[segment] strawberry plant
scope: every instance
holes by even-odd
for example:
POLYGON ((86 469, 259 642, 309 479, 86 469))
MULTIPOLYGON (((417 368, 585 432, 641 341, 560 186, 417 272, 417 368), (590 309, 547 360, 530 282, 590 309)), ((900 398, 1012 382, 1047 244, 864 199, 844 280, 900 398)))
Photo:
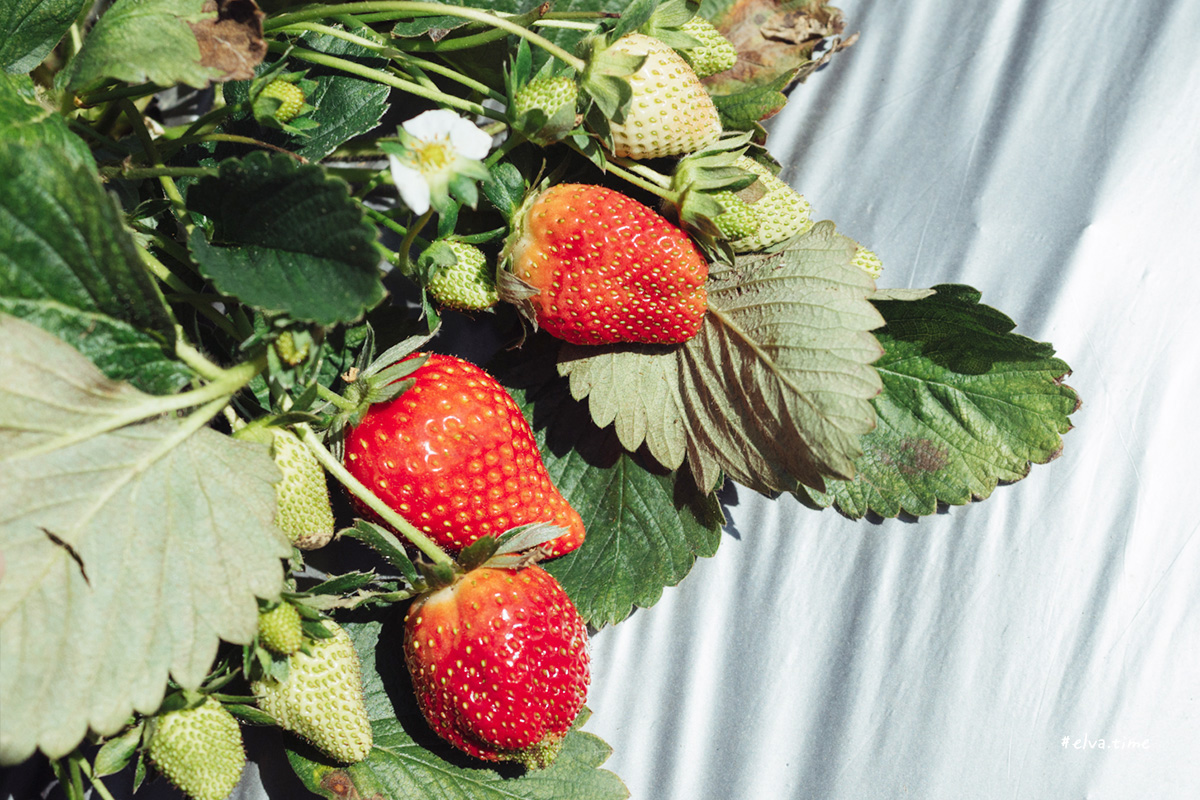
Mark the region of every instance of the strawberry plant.
MULTIPOLYGON (((851 240, 776 173, 764 122, 846 39, 812 59, 812 41, 770 44, 770 58, 736 59, 743 25, 731 2, 581 0, 570 5, 398 0, 303 4, 242 0, 64 0, 29 4, 0 49, 0 505, 0 765, 49 760, 73 799, 125 768, 138 785, 159 772, 193 797, 224 797, 240 775, 240 726, 274 726, 300 781, 323 796, 421 797, 435 783, 454 796, 622 798, 621 780, 603 767, 608 746, 588 732, 586 626, 599 633, 655 601, 719 546, 724 518, 717 492, 727 480, 768 496, 786 493, 850 517, 933 514, 941 505, 975 502, 1058 454, 1078 401, 1051 346, 1014 334, 1015 323, 966 286, 884 289, 883 244, 851 240), (222 750, 212 776, 192 769, 218 737, 222 750), (220 734, 169 735, 193 717, 220 734)), ((806 27, 835 39, 844 25, 835 7, 805 3, 806 27)))

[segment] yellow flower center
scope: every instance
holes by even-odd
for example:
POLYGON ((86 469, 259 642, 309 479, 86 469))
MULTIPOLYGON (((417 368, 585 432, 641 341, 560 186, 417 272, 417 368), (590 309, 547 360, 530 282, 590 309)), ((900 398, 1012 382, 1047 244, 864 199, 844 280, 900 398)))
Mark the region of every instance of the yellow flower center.
POLYGON ((440 136, 433 140, 422 142, 418 145, 410 149, 413 166, 423 174, 437 173, 451 166, 455 160, 456 154, 448 136, 440 136))

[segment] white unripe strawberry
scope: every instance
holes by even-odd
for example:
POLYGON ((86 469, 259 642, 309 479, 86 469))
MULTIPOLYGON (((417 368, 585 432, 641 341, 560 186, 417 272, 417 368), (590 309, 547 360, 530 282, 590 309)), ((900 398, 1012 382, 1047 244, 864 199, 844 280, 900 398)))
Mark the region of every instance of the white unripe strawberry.
POLYGON ((252 683, 252 690, 259 699, 259 708, 275 719, 281 727, 305 739, 340 763, 355 763, 366 758, 373 745, 373 736, 365 705, 362 683, 361 665, 349 635, 332 621, 322 623, 334 636, 309 642, 308 653, 301 650, 288 656, 288 676, 283 682, 268 678, 252 683))
POLYGON ((681 55, 658 39, 635 33, 620 38, 610 46, 609 51, 635 56, 645 56, 645 63, 629 78, 633 93, 625 120, 610 124, 614 156, 644 159, 681 155, 698 151, 711 144, 721 135, 722 128, 715 105, 691 67, 681 55))
POLYGON ((148 743, 147 754, 151 762, 172 784, 194 800, 223 800, 230 795, 238 783, 246 761, 239 724, 229 711, 210 695, 199 706, 164 713, 154 718, 148 743))

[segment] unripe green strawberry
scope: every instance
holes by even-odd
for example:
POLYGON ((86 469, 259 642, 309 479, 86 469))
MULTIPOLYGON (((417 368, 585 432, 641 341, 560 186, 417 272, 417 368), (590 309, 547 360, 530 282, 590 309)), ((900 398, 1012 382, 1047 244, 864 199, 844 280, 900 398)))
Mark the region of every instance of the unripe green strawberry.
POLYGON ((256 101, 256 112, 263 116, 272 115, 279 123, 288 123, 297 116, 304 105, 306 100, 303 90, 295 84, 289 81, 276 79, 263 88, 256 101), (278 101, 279 105, 271 115, 268 101, 272 99, 278 101))
MULTIPOLYGON (((749 228, 751 232, 738 238, 730 238, 730 243, 735 252, 754 252, 763 250, 809 230, 815 224, 811 218, 811 207, 807 200, 764 166, 750 158, 741 155, 734 164, 756 174, 759 180, 735 194, 735 198, 744 202, 745 208, 731 202, 726 211, 732 206, 734 217, 726 223, 723 214, 716 219, 718 230, 728 227, 732 233, 743 233, 749 228)), ((725 200, 718 196, 724 205, 725 200)))
POLYGON ((618 53, 645 57, 644 63, 630 78, 633 95, 624 122, 610 124, 614 155, 636 159, 648 159, 692 153, 710 145, 720 136, 722 128, 715 105, 692 68, 680 54, 659 40, 644 34, 636 33, 621 37, 608 48, 618 53))
POLYGON ((222 800, 229 796, 238 783, 246 761, 240 729, 235 717, 210 695, 200 706, 165 713, 154 718, 147 753, 151 762, 176 787, 195 800, 222 800))
POLYGON ((484 310, 493 306, 499 301, 494 270, 490 267, 484 254, 478 247, 459 241, 443 240, 452 251, 458 260, 452 265, 440 268, 435 271, 427 286, 429 293, 441 306, 466 311, 484 310))
POLYGON ((705 18, 697 15, 682 26, 680 30, 701 41, 700 45, 686 50, 684 54, 698 76, 702 78, 725 71, 733 67, 738 59, 737 50, 729 40, 725 38, 715 26, 705 18))
POLYGON ((733 192, 729 191, 714 192, 713 197, 719 201, 725 210, 715 221, 720 236, 729 242, 747 238, 753 235, 760 225, 758 216, 751 207, 733 192))
POLYGON ((513 109, 518 115, 528 113, 536 109, 542 110, 548 118, 552 118, 563 108, 569 106, 573 117, 578 97, 578 85, 574 79, 566 76, 536 77, 518 91, 513 100, 513 109))
POLYGON ((322 624, 334 635, 330 638, 310 641, 307 654, 302 649, 288 657, 288 676, 283 683, 268 677, 252 684, 252 692, 259 697, 259 708, 275 719, 281 727, 304 738, 332 758, 342 763, 355 763, 366 758, 373 745, 373 734, 365 709, 360 662, 349 635, 333 622, 327 620, 322 624))
POLYGON ((307 358, 309 351, 309 346, 306 342, 303 347, 297 347, 295 336, 291 329, 281 333, 274 343, 275 351, 281 361, 291 366, 299 365, 307 358))
POLYGON ((309 449, 290 431, 277 427, 272 429, 272 448, 275 461, 283 474, 281 481, 276 485, 278 506, 276 523, 289 537, 296 546, 302 549, 315 549, 323 546, 331 540, 335 526, 323 468, 309 449))
POLYGON ((272 609, 260 611, 258 619, 258 632, 259 640, 264 647, 280 655, 290 655, 299 650, 304 641, 301 615, 294 605, 286 601, 282 601, 272 609))
POLYGON ((584 702, 590 677, 586 626, 572 602, 552 575, 536 565, 518 569, 481 567, 468 572, 451 585, 419 596, 411 606, 405 621, 405 656, 420 710, 437 735, 469 754, 490 761, 516 760, 529 768, 545 768, 554 758, 584 702))
POLYGON ((880 277, 883 267, 881 260, 874 252, 859 245, 857 249, 852 263, 866 272, 874 279, 878 279, 880 277))

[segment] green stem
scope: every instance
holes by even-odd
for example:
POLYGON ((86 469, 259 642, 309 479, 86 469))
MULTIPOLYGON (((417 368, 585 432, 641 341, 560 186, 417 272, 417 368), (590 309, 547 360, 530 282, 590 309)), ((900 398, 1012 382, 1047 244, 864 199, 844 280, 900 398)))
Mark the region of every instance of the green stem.
POLYGON ((219 402, 223 404, 267 367, 267 359, 265 353, 255 359, 221 371, 219 379, 197 389, 174 395, 148 397, 143 401, 125 407, 115 413, 92 424, 77 428, 63 435, 16 454, 21 457, 30 457, 54 451, 143 420, 183 409, 219 402))
POLYGON ((144 266, 157 278, 174 291, 182 293, 191 293, 192 289, 152 254, 143 248, 139 247, 138 252, 144 266))
POLYGON ((175 348, 175 352, 179 359, 201 376, 210 381, 221 381, 225 376, 226 370, 215 364, 185 340, 182 328, 177 325, 176 330, 177 336, 175 348))
POLYGON ((393 57, 401 52, 400 51, 367 38, 342 29, 316 22, 306 21, 293 23, 277 29, 281 33, 304 32, 312 32, 343 40, 386 57, 393 57))
POLYGON ((611 157, 607 160, 611 164, 615 163, 655 183, 665 189, 669 189, 671 185, 671 179, 645 165, 631 159, 611 157))
POLYGON ((430 208, 416 220, 409 230, 397 251, 398 266, 404 275, 412 275, 413 271, 409 256, 411 247, 417 236, 433 215, 433 209, 430 208))
POLYGON ((87 107, 98 105, 105 102, 130 98, 136 99, 152 95, 167 88, 151 82, 130 86, 122 86, 96 90, 78 95, 77 101, 80 106, 87 107))
POLYGON ((395 12, 408 16, 454 16, 482 23, 518 36, 541 48, 581 72, 585 67, 584 62, 552 42, 527 28, 492 13, 473 8, 452 6, 434 2, 410 2, 406 0, 370 0, 364 2, 335 5, 304 9, 267 20, 264 24, 264 32, 273 31, 294 23, 339 14, 365 14, 375 12, 395 12))
POLYGON ((483 83, 468 77, 449 67, 409 53, 405 53, 402 60, 406 63, 410 63, 425 71, 436 74, 454 81, 464 86, 501 103, 508 104, 507 96, 495 90, 483 83))
MULTIPOLYGON (((138 180, 150 178, 199 177, 218 176, 218 170, 214 167, 177 167, 155 166, 153 167, 136 167, 120 168, 113 172, 113 175, 132 180, 138 180)), ((107 170, 101 172, 105 175, 109 174, 107 170)), ((172 187, 175 182, 171 181, 172 187)))
POLYGON ((328 472, 332 475, 390 526, 399 532, 436 564, 448 567, 454 567, 454 560, 432 541, 429 537, 392 509, 349 472, 339 460, 333 456, 320 440, 318 436, 306 425, 295 425, 295 429, 301 439, 310 449, 328 472))
MULTIPOLYGON (((118 101, 142 145, 145 153, 154 167, 162 168, 164 165, 153 140, 146 126, 141 113, 130 99, 124 98, 118 101)), ((174 212, 180 224, 186 232, 190 233, 194 226, 188 217, 185 203, 181 193, 169 173, 158 176, 164 192, 171 203, 174 212)))
POLYGON ((514 148, 527 140, 527 138, 514 129, 507 138, 485 159, 485 163, 488 167, 492 167, 508 154, 514 148))
POLYGON ((218 142, 225 142, 245 144, 285 154, 302 163, 308 163, 308 159, 283 147, 250 137, 241 135, 220 133, 208 133, 198 135, 184 136, 174 140, 173 144, 180 147, 190 144, 209 141, 218 142))
POLYGON ((504 113, 439 91, 429 89, 415 82, 404 80, 389 73, 361 65, 349 60, 283 44, 278 42, 271 42, 269 48, 275 52, 286 52, 293 58, 325 66, 393 87, 422 98, 474 114, 495 119, 504 119, 504 113))
POLYGON ((343 397, 322 384, 316 383, 316 389, 317 395, 322 399, 328 401, 341 410, 349 411, 353 411, 357 408, 356 404, 343 397))
POLYGON ((104 783, 95 775, 91 766, 84 758, 80 763, 80 767, 83 773, 88 779, 98 795, 104 800, 115 800, 113 796, 107 789, 104 783))

